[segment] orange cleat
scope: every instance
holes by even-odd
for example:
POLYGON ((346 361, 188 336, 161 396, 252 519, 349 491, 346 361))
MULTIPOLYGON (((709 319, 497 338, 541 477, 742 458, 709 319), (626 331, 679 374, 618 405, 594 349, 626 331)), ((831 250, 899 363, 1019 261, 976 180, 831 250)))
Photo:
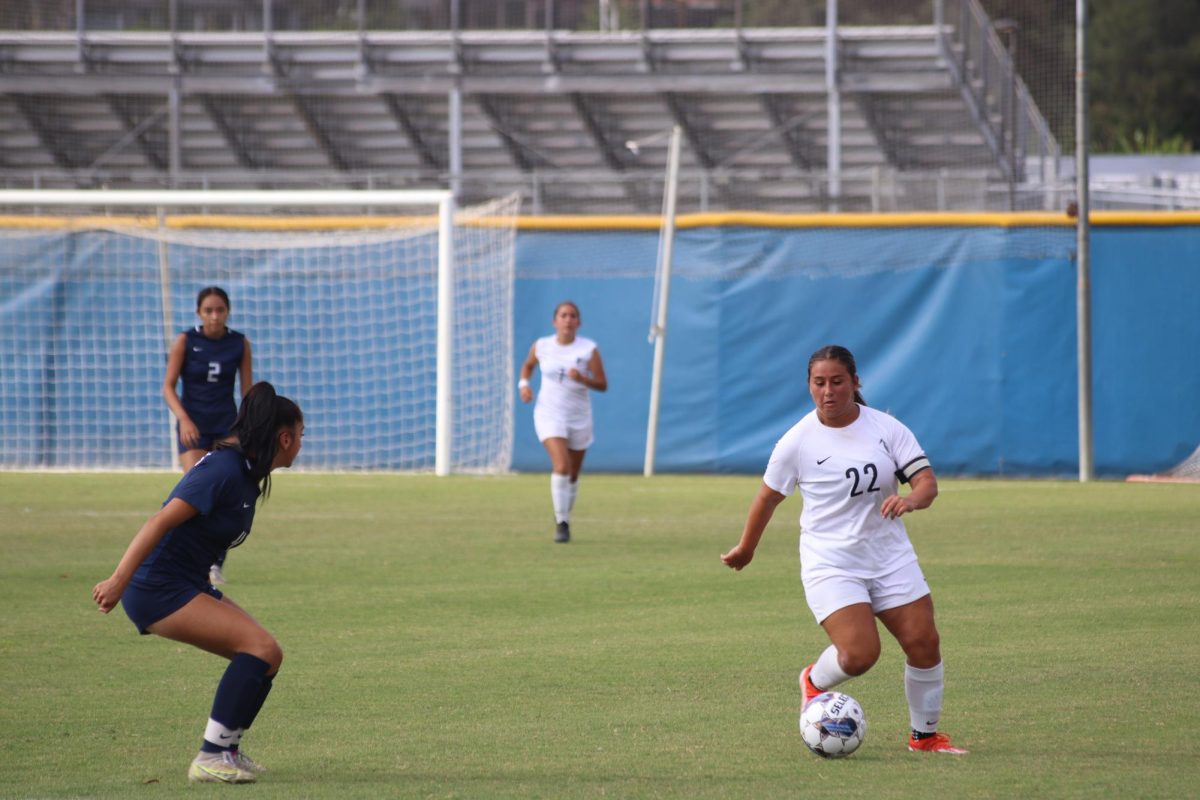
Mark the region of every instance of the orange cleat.
POLYGON ((934 752, 955 755, 962 755, 967 754, 967 750, 952 745, 949 737, 945 733, 938 732, 930 736, 920 739, 914 738, 911 734, 908 743, 908 750, 915 752, 934 752))
POLYGON ((815 686, 810 679, 810 674, 814 665, 810 664, 799 674, 799 684, 802 691, 802 708, 808 704, 812 699, 823 693, 823 690, 815 686))

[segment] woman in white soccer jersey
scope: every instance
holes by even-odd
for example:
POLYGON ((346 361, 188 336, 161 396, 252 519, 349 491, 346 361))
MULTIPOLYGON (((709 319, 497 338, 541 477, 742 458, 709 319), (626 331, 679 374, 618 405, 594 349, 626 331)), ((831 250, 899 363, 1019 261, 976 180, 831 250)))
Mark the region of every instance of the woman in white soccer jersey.
POLYGON ((803 499, 800 545, 801 571, 807 602, 832 644, 799 675, 804 703, 871 668, 880 656, 881 645, 875 621, 876 617, 897 640, 906 655, 905 686, 912 730, 908 742, 909 750, 962 754, 938 728, 944 685, 939 639, 930 592, 900 516, 930 506, 939 491, 933 469, 911 431, 891 416, 865 406, 852 353, 840 346, 827 346, 813 354, 808 364, 808 387, 816 408, 786 432, 774 448, 759 491, 751 505, 739 544, 721 557, 724 563, 737 571, 748 565, 774 510, 798 485, 803 499), (910 484, 911 490, 905 497, 897 493, 898 481, 910 484))
POLYGON ((534 412, 535 430, 551 459, 551 495, 556 522, 555 542, 565 543, 570 540, 570 516, 578 491, 578 481, 586 450, 593 443, 593 427, 589 390, 604 392, 607 388, 607 381, 600 353, 594 341, 577 335, 581 322, 579 309, 573 302, 563 301, 556 306, 553 316, 555 335, 537 338, 520 370, 519 391, 522 402, 528 403, 534 396, 530 383, 534 367, 539 366, 542 376, 534 412))

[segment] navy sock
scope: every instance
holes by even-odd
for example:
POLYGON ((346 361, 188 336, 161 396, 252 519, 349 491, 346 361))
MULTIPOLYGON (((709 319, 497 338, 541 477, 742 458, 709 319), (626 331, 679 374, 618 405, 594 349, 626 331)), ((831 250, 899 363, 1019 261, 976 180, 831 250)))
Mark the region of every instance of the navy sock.
POLYGON ((249 729, 257 716, 270 692, 273 685, 273 676, 263 676, 260 682, 259 692, 253 703, 247 707, 240 727, 244 729, 249 729))
POLYGON ((267 662, 247 653, 237 653, 230 662, 218 686, 214 699, 210 718, 232 730, 245 727, 247 718, 253 719, 265 698, 262 685, 270 666, 267 662))

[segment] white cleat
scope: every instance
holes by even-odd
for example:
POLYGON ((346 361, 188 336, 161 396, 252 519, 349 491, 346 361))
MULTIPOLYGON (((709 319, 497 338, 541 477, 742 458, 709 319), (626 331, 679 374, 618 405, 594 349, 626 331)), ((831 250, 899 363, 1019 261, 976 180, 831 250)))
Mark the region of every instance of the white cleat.
POLYGON ((229 751, 218 753, 200 752, 191 764, 188 771, 188 781, 194 783, 227 783, 231 784, 256 782, 257 777, 254 773, 244 770, 239 766, 233 753, 229 751))

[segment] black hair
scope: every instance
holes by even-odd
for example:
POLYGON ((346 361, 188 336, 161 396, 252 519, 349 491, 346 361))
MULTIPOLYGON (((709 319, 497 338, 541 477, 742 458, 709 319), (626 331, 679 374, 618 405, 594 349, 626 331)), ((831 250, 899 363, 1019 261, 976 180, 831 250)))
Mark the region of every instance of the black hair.
MULTIPOLYGON (((818 361, 829 360, 837 361, 845 366, 851 378, 858 379, 856 364, 853 354, 847 348, 837 345, 827 345, 814 352, 808 361, 808 374, 811 379, 812 365, 818 361)), ((856 389, 854 393, 855 402, 866 407, 867 404, 860 391, 856 389)))
POLYGON ((557 304, 552 315, 552 319, 555 319, 559 310, 565 306, 570 306, 575 310, 577 317, 581 317, 581 313, 577 304, 570 300, 564 300, 557 304))
POLYGON ((197 296, 196 305, 196 310, 199 311, 204 299, 209 296, 215 295, 221 298, 224 302, 227 309, 231 309, 229 297, 225 290, 217 286, 209 286, 200 290, 197 296))
POLYGON ((303 415, 298 405, 287 397, 277 395, 273 386, 268 382, 262 381, 254 384, 243 399, 236 419, 230 431, 231 441, 219 443, 217 448, 234 448, 243 454, 250 465, 250 474, 253 480, 259 484, 261 497, 265 500, 270 490, 270 474, 273 462, 278 450, 278 431, 284 428, 291 428, 303 421, 303 415))

